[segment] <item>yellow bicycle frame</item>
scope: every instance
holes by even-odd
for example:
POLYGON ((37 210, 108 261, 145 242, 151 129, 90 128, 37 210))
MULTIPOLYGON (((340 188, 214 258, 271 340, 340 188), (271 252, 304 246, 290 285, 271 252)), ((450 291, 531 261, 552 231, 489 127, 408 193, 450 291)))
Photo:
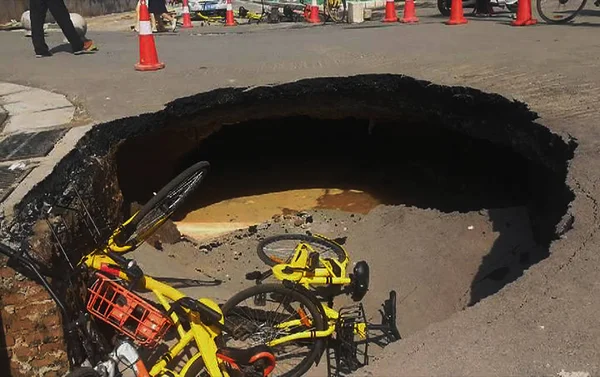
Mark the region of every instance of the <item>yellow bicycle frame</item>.
MULTIPOLYGON (((344 252, 345 256, 344 261, 340 261, 334 258, 325 260, 319 256, 319 265, 324 266, 315 268, 314 271, 307 271, 306 268, 309 263, 309 256, 314 250, 309 244, 300 242, 296 247, 292 259, 292 263, 283 264, 279 264, 272 267, 273 276, 277 279, 282 281, 286 280, 295 282, 310 290, 310 286, 346 285, 351 283, 351 279, 346 276, 346 270, 350 260, 347 251, 340 245, 336 243, 344 252), (333 263, 337 265, 340 272, 336 275, 333 263), (285 271, 289 268, 289 272, 285 271)), ((313 332, 308 330, 303 332, 285 336, 274 340, 267 344, 273 346, 287 342, 302 339, 328 337, 335 331, 336 324, 340 316, 338 312, 324 303, 320 303, 323 309, 329 326, 326 330, 313 332)), ((367 338, 367 323, 356 323, 353 331, 363 339, 367 338)), ((276 327, 282 329, 297 327, 302 325, 302 320, 297 319, 276 324, 276 327)), ((313 235, 325 239, 329 242, 336 242, 319 235, 313 235)))
POLYGON ((308 289, 312 286, 327 285, 346 285, 351 283, 351 279, 345 276, 347 267, 349 260, 348 254, 342 246, 337 244, 344 252, 346 257, 341 262, 334 258, 326 260, 320 257, 318 263, 324 267, 318 267, 311 271, 300 270, 306 268, 309 262, 308 258, 314 250, 309 244, 301 243, 296 246, 292 262, 287 264, 279 264, 272 267, 273 275, 279 280, 289 280, 300 284, 308 289), (336 274, 333 264, 336 264, 341 273, 336 274), (285 272, 289 268, 293 272, 285 272))
MULTIPOLYGON (((149 375, 153 377, 169 372, 178 377, 184 376, 191 366, 201 356, 210 377, 229 377, 222 361, 216 356, 217 350, 215 339, 221 332, 218 327, 205 325, 200 319, 198 313, 184 309, 190 322, 190 331, 185 331, 177 314, 173 311, 170 315, 180 338, 149 370, 149 375), (193 340, 199 351, 187 361, 179 373, 167 369, 167 360, 171 360, 182 352, 193 340)), ((108 250, 121 253, 133 250, 134 246, 118 247, 113 238, 138 214, 136 213, 119 227, 109 239, 106 249, 102 250, 98 249, 83 257, 79 264, 84 264, 92 270, 101 271, 103 267, 118 266, 116 262, 106 254, 108 250)), ((171 309, 170 303, 187 296, 175 288, 144 275, 139 283, 140 287, 152 292, 167 312, 171 309)), ((213 301, 209 299, 200 299, 199 301, 216 311, 222 313, 219 306, 213 301)), ((121 271, 118 277, 129 282, 128 275, 121 271)), ((220 324, 224 323, 223 317, 220 324)), ((160 226, 158 223, 155 227, 160 226)))

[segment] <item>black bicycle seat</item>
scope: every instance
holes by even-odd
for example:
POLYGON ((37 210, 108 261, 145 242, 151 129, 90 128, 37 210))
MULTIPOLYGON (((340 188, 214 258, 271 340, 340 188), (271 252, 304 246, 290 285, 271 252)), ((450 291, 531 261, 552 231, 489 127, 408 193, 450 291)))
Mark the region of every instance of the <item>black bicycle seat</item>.
POLYGON ((240 368, 251 366, 253 367, 254 371, 260 372, 263 377, 268 376, 274 368, 276 363, 274 355, 269 347, 265 345, 260 345, 245 349, 237 348, 224 347, 217 350, 217 357, 240 368))

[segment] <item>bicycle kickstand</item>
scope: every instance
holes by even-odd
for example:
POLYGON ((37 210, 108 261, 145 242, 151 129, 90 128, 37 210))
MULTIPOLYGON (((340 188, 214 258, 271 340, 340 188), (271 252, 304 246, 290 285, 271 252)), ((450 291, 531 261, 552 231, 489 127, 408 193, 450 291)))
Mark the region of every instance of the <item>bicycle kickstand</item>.
POLYGON ((368 330, 373 330, 380 331, 384 334, 380 336, 371 339, 375 342, 380 339, 385 338, 388 344, 401 339, 401 336, 397 327, 396 318, 396 293, 393 289, 389 294, 389 298, 382 304, 383 309, 378 310, 382 317, 381 324, 368 324, 368 330))

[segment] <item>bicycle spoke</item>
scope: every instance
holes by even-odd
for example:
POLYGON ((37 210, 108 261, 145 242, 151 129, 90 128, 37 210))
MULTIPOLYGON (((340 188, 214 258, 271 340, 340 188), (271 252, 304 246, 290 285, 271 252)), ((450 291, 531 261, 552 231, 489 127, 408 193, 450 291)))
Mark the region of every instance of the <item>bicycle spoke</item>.
MULTIPOLYGON (((262 305, 256 305, 256 296, 249 297, 242 301, 232 310, 227 313, 227 320, 235 323, 238 330, 243 330, 244 335, 240 341, 247 344, 227 343, 235 347, 249 347, 267 343, 274 340, 299 332, 310 331, 313 327, 300 326, 293 324, 284 328, 278 328, 277 325, 296 320, 302 320, 300 313, 307 314, 300 303, 296 302, 290 297, 279 297, 273 294, 268 294, 262 302, 263 297, 259 297, 258 302, 262 305)), ((310 341, 301 340, 282 343, 272 347, 278 362, 272 376, 282 375, 290 371, 311 352, 310 341)))

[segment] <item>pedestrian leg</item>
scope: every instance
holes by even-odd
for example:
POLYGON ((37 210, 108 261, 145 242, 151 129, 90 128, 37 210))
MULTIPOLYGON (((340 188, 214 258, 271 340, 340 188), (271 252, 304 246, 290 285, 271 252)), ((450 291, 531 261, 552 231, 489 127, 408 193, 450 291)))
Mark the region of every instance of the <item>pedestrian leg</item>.
POLYGON ((84 42, 77 32, 70 18, 69 12, 64 3, 64 0, 46 0, 48 3, 48 7, 54 18, 66 37, 70 44, 74 52, 82 50, 84 46, 84 42))
POLYGON ((44 38, 44 24, 48 8, 45 0, 30 0, 30 10, 31 32, 32 41, 36 55, 46 56, 49 55, 49 50, 44 38))

